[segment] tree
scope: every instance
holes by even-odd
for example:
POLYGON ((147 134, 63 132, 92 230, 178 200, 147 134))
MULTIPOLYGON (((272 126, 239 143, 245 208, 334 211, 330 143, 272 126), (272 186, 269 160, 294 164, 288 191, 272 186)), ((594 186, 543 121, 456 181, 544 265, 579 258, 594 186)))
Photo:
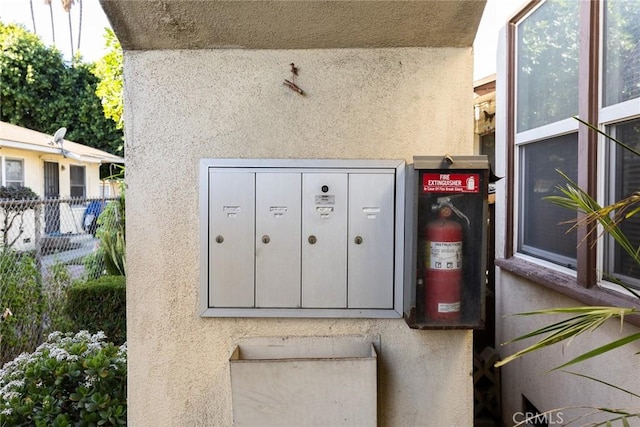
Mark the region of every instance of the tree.
POLYGON ((110 118, 115 122, 118 129, 123 129, 123 54, 121 46, 113 31, 107 28, 105 34, 105 43, 108 51, 103 58, 96 63, 94 73, 100 80, 97 87, 96 94, 101 98, 105 116, 110 118))
POLYGON ((2 51, 0 58, 0 78, 2 82, 0 89, 0 120, 42 132, 52 134, 63 125, 68 128, 67 139, 120 155, 123 135, 121 130, 116 128, 116 123, 105 117, 100 100, 95 92, 99 79, 92 73, 93 65, 79 62, 65 63, 60 52, 54 48, 46 47, 38 37, 21 26, 13 24, 6 25, 0 22, 0 44, 2 51))

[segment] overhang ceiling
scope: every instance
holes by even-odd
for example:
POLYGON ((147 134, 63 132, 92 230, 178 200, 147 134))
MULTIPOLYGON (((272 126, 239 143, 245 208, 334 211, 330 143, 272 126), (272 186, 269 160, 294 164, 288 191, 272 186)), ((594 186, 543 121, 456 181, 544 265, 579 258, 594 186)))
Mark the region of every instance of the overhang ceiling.
POLYGON ((398 1, 337 0, 329 1, 307 0, 226 0, 99 0, 124 50, 237 48, 260 49, 359 48, 386 47, 470 47, 474 39, 486 0, 420 0, 398 1))

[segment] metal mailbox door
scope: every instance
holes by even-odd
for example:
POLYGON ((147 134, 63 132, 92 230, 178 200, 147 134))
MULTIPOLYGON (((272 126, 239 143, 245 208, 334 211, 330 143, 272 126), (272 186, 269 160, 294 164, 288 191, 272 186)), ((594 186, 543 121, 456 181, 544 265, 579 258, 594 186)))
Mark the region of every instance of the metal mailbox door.
POLYGON ((385 173, 367 174, 349 174, 349 224, 348 257, 348 308, 393 308, 394 256, 394 198, 395 176, 391 173, 385 173))
POLYGON ((301 173, 256 173, 256 234, 255 238, 256 250, 256 307, 294 308, 300 307, 301 301, 300 295, 301 261, 300 247, 301 243, 301 173))
POLYGON ((303 173, 302 230, 302 305, 306 308, 346 308, 347 304, 347 193, 348 173, 314 173, 303 173))
POLYGON ((254 307, 254 260, 255 248, 254 244, 255 204, 255 174, 250 172, 227 172, 211 171, 209 175, 209 201, 210 205, 209 224, 209 246, 210 250, 209 269, 209 307, 254 307))

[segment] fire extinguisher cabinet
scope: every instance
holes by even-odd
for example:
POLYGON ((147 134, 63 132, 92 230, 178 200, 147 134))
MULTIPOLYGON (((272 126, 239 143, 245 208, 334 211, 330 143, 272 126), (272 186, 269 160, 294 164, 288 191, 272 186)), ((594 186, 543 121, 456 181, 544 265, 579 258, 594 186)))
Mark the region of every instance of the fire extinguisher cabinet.
POLYGON ((420 329, 481 329, 484 325, 484 307, 486 282, 487 214, 489 167, 487 156, 446 156, 415 156, 407 172, 406 222, 405 319, 410 327, 420 329))

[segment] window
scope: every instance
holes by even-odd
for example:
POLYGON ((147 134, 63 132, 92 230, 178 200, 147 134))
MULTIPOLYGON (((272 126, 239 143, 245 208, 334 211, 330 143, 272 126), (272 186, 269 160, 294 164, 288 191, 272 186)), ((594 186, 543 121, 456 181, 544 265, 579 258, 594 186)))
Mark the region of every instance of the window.
POLYGON ((516 121, 519 170, 518 234, 517 247, 520 252, 534 256, 569 267, 576 267, 576 235, 566 233, 570 226, 563 223, 575 218, 575 213, 550 204, 544 198, 558 193, 557 187, 564 182, 561 171, 572 179, 577 179, 578 152, 577 123, 571 123, 570 118, 578 113, 578 2, 550 1, 542 4, 517 26, 516 71, 517 78, 516 95, 516 121))
POLYGON ((576 215, 569 210, 550 204, 544 197, 559 194, 558 186, 564 184, 564 179, 558 171, 562 171, 575 182, 577 173, 577 134, 571 134, 524 145, 520 149, 521 168, 522 172, 521 203, 519 226, 521 232, 519 248, 522 252, 568 266, 575 266, 576 250, 576 233, 567 233, 571 225, 557 225, 575 219, 576 215))
POLYGON ((24 165, 23 160, 17 159, 13 159, 5 158, 4 161, 5 171, 4 178, 4 186, 9 187, 24 187, 24 165))
POLYGON ((562 120, 577 114, 578 100, 578 2, 572 1, 562 2, 555 1, 544 3, 517 27, 517 130, 520 132, 562 120))
MULTIPOLYGON (((630 285, 640 287, 640 270, 631 257, 608 236, 593 244, 598 236, 583 229, 567 233, 576 215, 573 211, 553 205, 544 197, 556 194, 566 180, 558 170, 587 191, 603 205, 613 203, 640 190, 640 157, 597 134, 573 118, 577 116, 640 151, 640 0, 599 0, 588 2, 564 0, 531 1, 509 24, 507 85, 510 89, 507 98, 508 124, 507 128, 508 174, 514 178, 508 185, 509 199, 514 201, 507 218, 509 237, 505 252, 508 257, 517 253, 577 270, 578 283, 589 287, 601 279, 596 275, 601 271, 605 280, 614 276, 630 285)), ((640 213, 624 221, 621 226, 631 242, 637 246, 640 241, 640 213)))
POLYGON ((73 198, 82 198, 86 197, 85 182, 85 167, 81 166, 73 166, 73 164, 70 168, 70 196, 73 198))
MULTIPOLYGON (((611 202, 631 196, 635 192, 640 191, 640 158, 626 149, 615 144, 611 144, 612 159, 610 163, 611 177, 610 181, 611 185, 609 189, 611 202)), ((605 272, 631 284, 640 285, 640 268, 634 261, 612 238, 608 243, 605 267, 605 272)), ((630 121, 607 127, 607 132, 634 149, 640 151, 640 119, 630 121)), ((623 221, 620 226, 622 230, 629 240, 637 245, 640 240, 640 215, 635 215, 623 221)))
POLYGON ((638 1, 630 0, 611 0, 606 2, 604 21, 603 47, 604 51, 603 67, 604 71, 604 107, 640 97, 640 5, 638 1))

